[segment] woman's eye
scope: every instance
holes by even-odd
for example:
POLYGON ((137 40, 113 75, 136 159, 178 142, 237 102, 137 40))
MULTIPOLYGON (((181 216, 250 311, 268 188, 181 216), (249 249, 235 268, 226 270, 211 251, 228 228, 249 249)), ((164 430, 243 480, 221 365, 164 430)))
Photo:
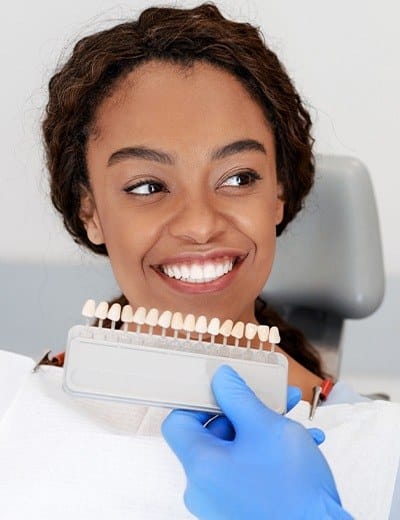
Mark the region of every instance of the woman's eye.
POLYGON ((233 175, 227 178, 222 184, 222 186, 235 186, 233 187, 241 186, 245 186, 253 184, 261 178, 256 172, 247 171, 245 172, 240 172, 233 175))
POLYGON ((145 180, 139 182, 124 189, 125 192, 131 194, 145 196, 151 195, 155 193, 163 192, 167 191, 164 185, 158 182, 145 180))

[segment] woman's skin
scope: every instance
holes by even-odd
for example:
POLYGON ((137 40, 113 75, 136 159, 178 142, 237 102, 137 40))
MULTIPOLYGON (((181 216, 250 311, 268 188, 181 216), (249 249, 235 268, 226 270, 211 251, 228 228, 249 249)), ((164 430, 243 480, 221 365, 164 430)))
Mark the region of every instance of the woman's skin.
MULTIPOLYGON (((168 310, 236 321, 255 322, 254 302, 270 273, 275 251, 275 227, 282 219, 284 207, 283 190, 277 181, 274 137, 260 107, 235 77, 209 64, 197 62, 191 69, 184 69, 174 64, 154 60, 141 66, 119 81, 109 97, 105 99, 96 112, 87 146, 87 163, 91 190, 82 195, 81 215, 90 240, 96 244, 106 244, 114 274, 122 291, 132 306, 155 307, 161 311, 168 310), (218 270, 232 262, 232 271, 222 275, 218 270), (175 277, 192 276, 186 282, 175 277), (194 283, 193 277, 203 282, 194 283)), ((322 381, 289 357, 289 382, 302 388, 304 399, 311 400, 312 387, 322 381)))

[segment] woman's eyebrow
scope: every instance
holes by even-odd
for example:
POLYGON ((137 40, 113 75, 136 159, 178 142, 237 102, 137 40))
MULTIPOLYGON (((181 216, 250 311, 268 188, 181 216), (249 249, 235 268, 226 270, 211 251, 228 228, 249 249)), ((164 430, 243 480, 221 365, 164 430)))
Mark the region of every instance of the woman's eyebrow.
POLYGON ((256 140, 252 139, 243 139, 228 144, 214 150, 211 154, 210 159, 212 160, 216 160, 225 158, 231 155, 245 151, 257 151, 262 153, 266 155, 266 151, 264 145, 260 142, 256 140))
MULTIPOLYGON (((108 158, 107 167, 126 159, 136 158, 158 162, 162 164, 171 165, 175 163, 174 157, 170 154, 164 151, 150 148, 143 146, 134 146, 130 147, 126 147, 116 151, 108 158)), ((211 152, 210 157, 211 161, 223 159, 234 154, 246 151, 257 151, 266 155, 266 151, 264 145, 258 141, 253 139, 244 139, 232 142, 216 149, 211 152)))

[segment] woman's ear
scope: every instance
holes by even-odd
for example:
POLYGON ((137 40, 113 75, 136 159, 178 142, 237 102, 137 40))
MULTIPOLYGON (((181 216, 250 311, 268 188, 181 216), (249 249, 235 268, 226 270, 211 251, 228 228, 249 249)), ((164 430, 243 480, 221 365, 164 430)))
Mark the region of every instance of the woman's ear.
POLYGON ((104 237, 103 232, 94 199, 92 194, 89 190, 85 189, 82 191, 81 198, 79 216, 86 230, 88 239, 95 245, 100 245, 104 244, 104 237))
POLYGON ((284 213, 285 200, 284 197, 284 190, 282 184, 278 183, 277 188, 276 210, 275 215, 275 224, 277 225, 281 223, 283 219, 284 213))

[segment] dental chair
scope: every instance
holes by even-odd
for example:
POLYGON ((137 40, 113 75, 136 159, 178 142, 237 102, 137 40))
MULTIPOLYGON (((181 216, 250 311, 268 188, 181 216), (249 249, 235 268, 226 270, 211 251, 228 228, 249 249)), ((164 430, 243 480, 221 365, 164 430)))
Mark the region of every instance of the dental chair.
POLYGON ((341 156, 320 156, 316 157, 316 177, 314 186, 306 201, 303 209, 277 240, 277 251, 272 273, 260 296, 279 312, 284 319, 304 332, 309 341, 319 350, 326 372, 335 378, 339 375, 341 356, 341 338, 345 319, 360 319, 371 315, 382 303, 384 292, 384 270, 378 217, 374 194, 368 171, 358 159, 341 156))
MULTIPOLYGON (((288 321, 303 331, 311 342, 319 349, 327 372, 336 378, 340 367, 340 343, 344 320, 365 318, 380 306, 384 291, 384 275, 378 219, 373 190, 367 170, 358 159, 338 156, 318 156, 315 186, 307 199, 305 207, 277 241, 277 255, 271 276, 261 294, 288 321)), ((96 260, 89 263, 85 265, 13 264, 0 263, 0 282, 3 298, 1 313, 2 331, 0 347, 38 358, 45 348, 60 353, 64 348, 68 329, 74 324, 83 322, 80 313, 83 302, 89 297, 98 301, 115 297, 120 292, 115 282, 108 262, 96 260)))

